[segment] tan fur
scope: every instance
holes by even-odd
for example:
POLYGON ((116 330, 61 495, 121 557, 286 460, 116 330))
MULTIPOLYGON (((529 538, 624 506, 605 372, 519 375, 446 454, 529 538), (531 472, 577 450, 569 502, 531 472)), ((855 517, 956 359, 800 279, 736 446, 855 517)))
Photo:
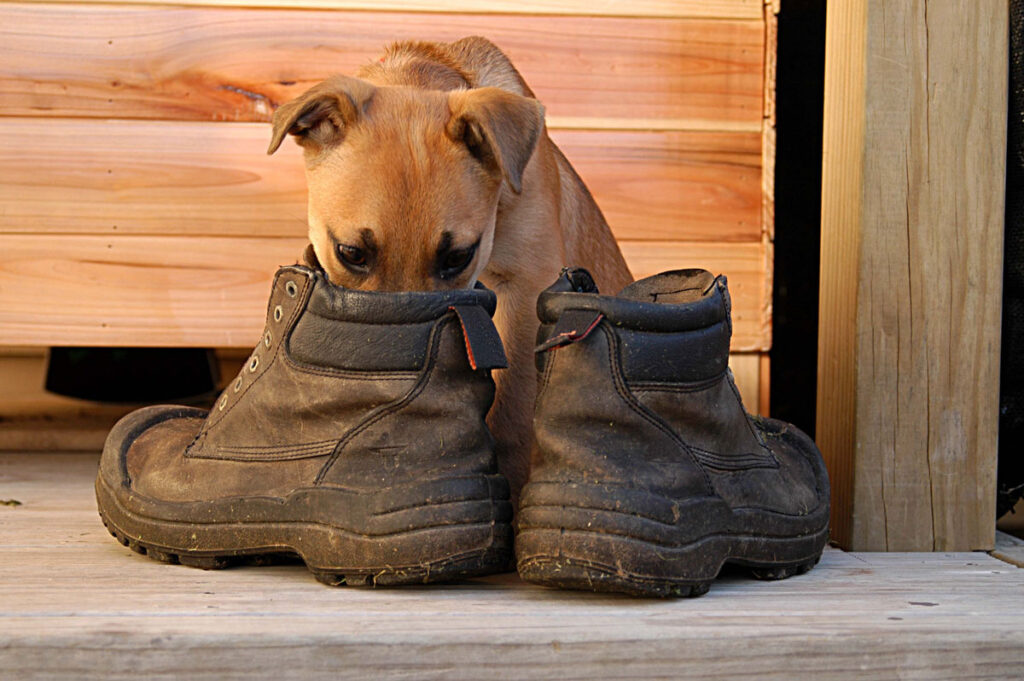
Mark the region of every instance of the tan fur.
POLYGON ((358 78, 336 77, 318 85, 276 112, 270 154, 290 132, 304 148, 309 189, 309 236, 320 261, 334 283, 352 288, 386 290, 428 290, 472 285, 477 278, 498 294, 495 322, 505 345, 510 369, 496 373, 497 397, 488 420, 497 442, 499 465, 517 494, 528 473, 533 405, 537 380, 532 353, 537 330, 536 297, 566 265, 587 267, 603 291, 615 292, 633 280, 601 212, 573 168, 546 134, 542 108, 508 58, 488 40, 474 36, 450 44, 413 42, 393 43, 380 60, 361 69, 358 78), (440 247, 465 248, 480 241, 474 259, 459 276, 439 278, 440 247), (338 257, 338 244, 374 248, 366 273, 355 273, 338 257))

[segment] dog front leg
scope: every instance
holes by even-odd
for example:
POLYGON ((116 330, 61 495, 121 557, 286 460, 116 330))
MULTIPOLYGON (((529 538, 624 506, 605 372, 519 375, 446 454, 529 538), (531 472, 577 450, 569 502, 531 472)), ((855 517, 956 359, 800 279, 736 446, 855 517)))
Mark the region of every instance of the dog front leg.
POLYGON ((499 470, 509 480, 514 507, 518 501, 518 495, 528 476, 532 441, 532 423, 537 381, 533 350, 539 323, 535 313, 537 292, 528 287, 516 287, 507 284, 496 287, 498 303, 494 321, 504 344, 509 367, 495 373, 496 399, 486 421, 496 441, 496 452, 499 470))

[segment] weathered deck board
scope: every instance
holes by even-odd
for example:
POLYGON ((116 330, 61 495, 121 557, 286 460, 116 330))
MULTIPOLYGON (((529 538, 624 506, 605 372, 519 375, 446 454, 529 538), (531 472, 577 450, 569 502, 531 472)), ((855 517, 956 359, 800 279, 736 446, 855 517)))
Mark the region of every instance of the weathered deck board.
MULTIPOLYGON (((304 236, 306 231, 306 188, 300 148, 289 141, 272 157, 265 154, 271 131, 267 124, 142 121, 51 120, 0 117, 0 137, 6 141, 0 150, 0 233, 189 234, 208 236, 304 236)), ((551 134, 584 179, 619 239, 717 241, 759 241, 761 237, 761 137, 755 133, 636 131, 555 131, 551 134)))
POLYGON ((996 531, 996 546, 992 553, 993 556, 1019 567, 1024 567, 1024 539, 1000 531, 996 531))
MULTIPOLYGON (((101 345, 243 347, 254 345, 264 324, 270 280, 278 266, 295 262, 306 243, 304 236, 276 239, 231 237, 169 236, 13 235, 0 235, 0 345, 101 345)), ((719 244, 700 242, 627 241, 620 244, 637 278, 679 267, 703 267, 729 276, 733 301, 733 351, 766 350, 770 345, 770 326, 766 312, 770 299, 764 278, 764 245, 757 243, 719 244)))
POLYGON ((350 73, 379 56, 387 43, 397 40, 452 41, 470 35, 486 35, 507 53, 553 117, 568 117, 590 126, 603 126, 602 119, 670 119, 676 128, 706 128, 716 122, 761 130, 764 28, 762 20, 729 20, 335 11, 193 7, 5 3, 0 6, 0 91, 3 115, 212 120, 267 120, 273 108, 334 73, 350 73))
POLYGON ((0 499, 18 499, 22 506, 0 506, 0 659, 3 676, 20 679, 95 678, 291 679, 324 676, 339 679, 611 678, 696 679, 749 677, 767 680, 896 678, 942 680, 1017 678, 1024 665, 1024 571, 981 553, 923 554, 849 554, 830 549, 816 570, 782 582, 755 582, 737 571, 719 579, 707 596, 693 600, 653 601, 542 589, 505 575, 448 586, 384 590, 332 589, 321 586, 300 564, 210 572, 160 564, 129 552, 106 534, 96 514, 92 491, 96 455, 0 455, 0 499))

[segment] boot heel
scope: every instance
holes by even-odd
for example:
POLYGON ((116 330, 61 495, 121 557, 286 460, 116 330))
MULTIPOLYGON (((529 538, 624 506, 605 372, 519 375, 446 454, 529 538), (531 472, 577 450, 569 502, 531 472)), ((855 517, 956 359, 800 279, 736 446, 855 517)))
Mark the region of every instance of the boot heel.
POLYGON ((775 581, 785 579, 793 576, 805 574, 810 570, 819 562, 821 554, 809 560, 786 566, 756 567, 750 567, 750 572, 753 577, 760 580, 769 581, 775 581))
POLYGON ((566 531, 559 529, 533 529, 520 531, 516 541, 519 574, 526 581, 559 588, 621 593, 642 597, 695 597, 707 593, 718 571, 707 571, 708 559, 703 547, 673 549, 672 567, 658 565, 658 547, 638 540, 595 532, 566 531))

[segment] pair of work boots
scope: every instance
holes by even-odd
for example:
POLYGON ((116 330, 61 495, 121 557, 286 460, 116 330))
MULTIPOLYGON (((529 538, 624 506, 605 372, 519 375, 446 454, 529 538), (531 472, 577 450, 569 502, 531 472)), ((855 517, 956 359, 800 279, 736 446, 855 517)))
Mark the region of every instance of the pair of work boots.
MULTIPOLYGON (((397 293, 353 291, 334 287, 317 266, 281 267, 274 281, 264 335, 245 366, 210 411, 174 406, 147 407, 122 418, 107 438, 96 483, 100 516, 120 543, 159 560, 211 569, 298 553, 318 579, 329 584, 400 584, 442 581, 506 570, 513 553, 513 516, 508 483, 498 472, 485 418, 495 394, 490 371, 506 364, 501 342, 491 320, 497 300, 488 289, 397 293)), ((746 415, 727 366, 731 332, 730 305, 725 279, 701 270, 672 271, 635 282, 616 296, 600 296, 587 271, 567 268, 537 302, 541 323, 536 357, 541 377, 535 415, 535 448, 530 479, 522 491, 515 548, 519 572, 525 580, 561 587, 658 596, 704 594, 725 562, 745 564, 759 577, 777 579, 804 572, 817 562, 828 536, 829 488, 821 456, 811 439, 790 425, 746 415)))

